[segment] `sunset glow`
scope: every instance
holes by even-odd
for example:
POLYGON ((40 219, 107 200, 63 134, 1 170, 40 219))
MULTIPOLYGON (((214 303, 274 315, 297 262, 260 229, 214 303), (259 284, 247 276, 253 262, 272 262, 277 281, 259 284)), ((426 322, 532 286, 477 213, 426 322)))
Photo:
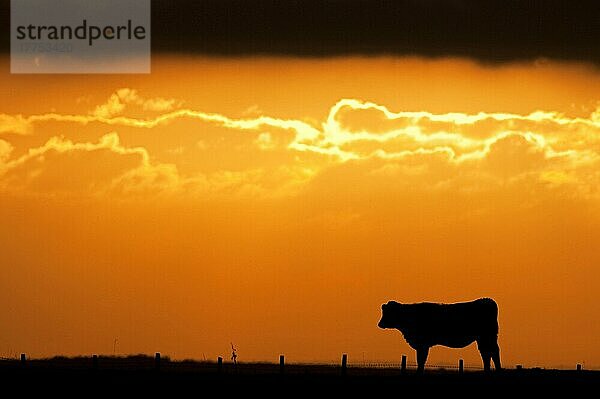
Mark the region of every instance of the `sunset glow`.
MULTIPOLYGON (((273 360, 282 352, 292 361, 336 361, 343 351, 353 360, 398 360, 402 354, 414 355, 398 333, 377 329, 380 305, 388 300, 454 302, 491 295, 500 305, 500 345, 505 364, 599 366, 600 258, 600 72, 591 64, 542 61, 489 65, 458 58, 376 57, 293 58, 245 57, 231 58, 155 55, 150 75, 9 76, 7 57, 2 58, 0 113, 0 300, 4 305, 0 318, 0 356, 9 356, 21 350, 36 356, 112 353, 115 338, 118 353, 165 353, 175 358, 215 358, 228 353, 230 342, 235 342, 241 361, 273 360)), ((475 346, 459 351, 435 347, 430 354, 431 363, 454 363, 458 355, 476 365, 480 360, 475 346)))

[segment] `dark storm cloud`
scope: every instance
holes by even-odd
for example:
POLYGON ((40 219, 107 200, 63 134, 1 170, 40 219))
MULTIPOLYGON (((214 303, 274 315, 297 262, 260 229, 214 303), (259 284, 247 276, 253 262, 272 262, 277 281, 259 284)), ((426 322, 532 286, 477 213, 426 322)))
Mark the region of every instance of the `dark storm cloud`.
MULTIPOLYGON (((152 42, 154 51, 163 52, 234 56, 259 54, 305 56, 363 55, 390 54, 432 56, 465 56, 488 62, 496 62, 533 59, 543 57, 570 60, 590 61, 600 65, 600 1, 510 0, 402 0, 398 1, 366 0, 153 0, 152 5, 152 42)), ((4 50, 8 49, 8 0, 2 2, 3 25, 5 29, 2 43, 4 50)))

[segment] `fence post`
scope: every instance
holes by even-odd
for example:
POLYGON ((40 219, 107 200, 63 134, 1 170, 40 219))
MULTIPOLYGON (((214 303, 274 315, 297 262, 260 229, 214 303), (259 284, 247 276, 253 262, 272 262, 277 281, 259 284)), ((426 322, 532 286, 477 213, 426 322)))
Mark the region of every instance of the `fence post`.
POLYGON ((98 357, 95 353, 92 357, 92 364, 93 370, 97 370, 98 368, 98 357))
POLYGON ((459 374, 463 374, 464 370, 464 363, 463 359, 459 359, 459 374))
POLYGON ((282 376, 284 373, 284 371, 285 359, 283 354, 282 353, 279 357, 280 373, 282 376))
POLYGON ((160 352, 156 352, 155 355, 155 369, 158 370, 160 369, 160 363, 161 357, 160 352))
POLYGON ((401 366, 401 372, 403 375, 406 371, 406 367, 407 359, 406 355, 402 355, 401 366))
POLYGON ((581 364, 577 364, 576 367, 577 371, 581 371, 582 370, 582 366, 581 364))
POLYGON ((223 358, 220 355, 217 360, 217 367, 218 373, 221 373, 222 371, 223 358))
POLYGON ((20 356, 20 361, 22 365, 25 365, 26 361, 26 355, 25 353, 21 353, 20 356))
POLYGON ((346 375, 347 363, 347 355, 345 352, 343 355, 342 353, 341 371, 342 376, 344 376, 346 375))

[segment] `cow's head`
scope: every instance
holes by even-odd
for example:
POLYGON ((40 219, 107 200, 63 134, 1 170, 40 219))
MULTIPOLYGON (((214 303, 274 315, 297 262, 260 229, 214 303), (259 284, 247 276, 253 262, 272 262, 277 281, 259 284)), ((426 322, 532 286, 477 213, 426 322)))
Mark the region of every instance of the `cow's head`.
POLYGON ((390 301, 386 304, 383 304, 381 308, 382 310, 382 316, 378 324, 378 327, 383 329, 392 328, 396 328, 400 327, 401 316, 400 312, 402 305, 394 301, 390 301))

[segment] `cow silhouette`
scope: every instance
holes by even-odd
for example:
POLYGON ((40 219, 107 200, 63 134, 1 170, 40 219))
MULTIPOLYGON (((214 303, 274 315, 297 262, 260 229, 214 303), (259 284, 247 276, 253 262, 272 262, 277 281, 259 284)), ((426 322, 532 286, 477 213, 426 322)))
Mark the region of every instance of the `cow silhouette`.
POLYGON ((403 335, 408 344, 417 352, 418 373, 423 373, 430 347, 440 345, 455 348, 462 348, 476 341, 482 358, 485 371, 490 371, 490 362, 492 358, 497 372, 501 369, 498 341, 498 307, 495 301, 489 298, 483 298, 468 302, 450 304, 428 303, 404 304, 392 301, 382 305, 382 317, 377 326, 383 329, 398 329, 403 335))

